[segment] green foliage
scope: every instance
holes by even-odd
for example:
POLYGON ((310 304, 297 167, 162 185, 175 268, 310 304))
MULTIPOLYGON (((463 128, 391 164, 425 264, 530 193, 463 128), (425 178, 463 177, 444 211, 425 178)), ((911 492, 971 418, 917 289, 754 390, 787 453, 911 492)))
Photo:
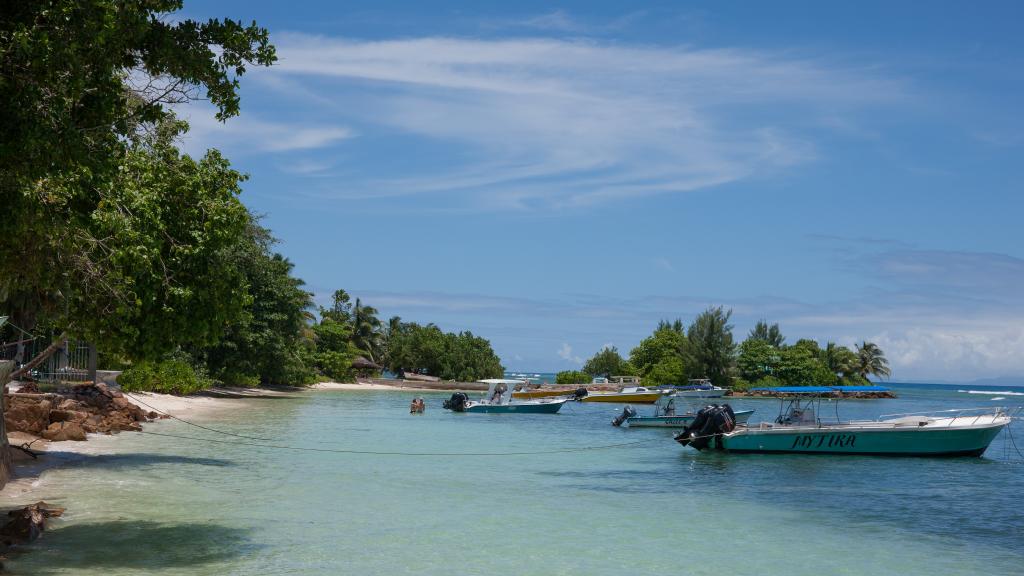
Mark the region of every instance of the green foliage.
POLYGON ((663 358, 657 363, 649 368, 644 375, 644 382, 648 384, 655 385, 685 384, 687 379, 685 368, 682 358, 677 355, 668 355, 663 358))
POLYGON ((16 173, 19 184, 59 172, 99 173, 112 168, 119 155, 122 138, 133 136, 140 123, 152 123, 164 118, 166 105, 197 98, 197 87, 206 87, 206 96, 216 107, 219 120, 239 113, 238 77, 245 73, 247 64, 270 65, 277 58, 265 29, 237 21, 212 19, 205 22, 167 17, 182 7, 181 0, 122 1, 118 0, 51 0, 8 3, 0 16, 0 68, 4 80, 0 85, 0 170, 5 177, 16 173))
POLYGON ((587 373, 580 371, 561 371, 556 374, 556 384, 589 384, 592 379, 587 373))
POLYGON ((635 369, 631 364, 625 361, 619 353, 616 347, 613 346, 609 347, 605 347, 588 360, 583 367, 582 371, 594 377, 609 377, 615 375, 632 375, 635 369))
POLYGON ((837 376, 829 370, 827 366, 818 359, 817 355, 806 346, 798 346, 794 345, 780 350, 778 365, 773 374, 786 386, 830 386, 837 384, 837 376))
POLYGON ((251 220, 244 234, 226 255, 230 266, 242 273, 250 299, 239 319, 228 325, 220 342, 199 351, 205 357, 211 373, 228 385, 246 385, 256 381, 265 385, 301 385, 313 382, 315 355, 313 336, 308 325, 311 294, 302 288, 304 283, 291 275, 293 264, 282 256, 271 251, 274 240, 255 220, 251 220))
POLYGON ((780 359, 780 354, 778 349, 767 341, 763 339, 750 337, 740 345, 737 361, 737 367, 740 377, 749 382, 756 383, 760 380, 777 372, 780 359))
POLYGON ((842 383, 856 385, 862 384, 866 382, 857 372, 858 364, 858 356, 854 352, 843 346, 839 346, 833 342, 828 342, 825 348, 821 350, 819 357, 823 363, 831 372, 840 376, 842 383))
POLYGON ((201 368, 197 368, 186 355, 177 354, 166 359, 158 361, 143 361, 122 372, 118 379, 118 383, 122 389, 127 392, 144 391, 183 395, 193 393, 208 388, 214 384, 213 380, 209 378, 201 368))
POLYGON ((86 242, 78 251, 76 257, 104 263, 99 276, 67 293, 64 303, 64 323, 74 323, 77 331, 108 353, 121 352, 133 358, 154 358, 177 345, 202 346, 215 342, 226 324, 238 318, 247 301, 244 276, 229 260, 229 248, 244 234, 250 216, 238 198, 242 177, 214 150, 198 161, 180 154, 173 144, 177 126, 161 126, 161 131, 130 148, 115 179, 104 193, 104 199, 90 216, 89 234, 104 241, 86 242))
POLYGON ((226 211, 239 179, 215 153, 197 163, 145 142, 149 133, 166 133, 167 104, 189 101, 204 87, 221 120, 238 113, 237 79, 249 64, 270 65, 276 58, 265 29, 228 20, 195 21, 165 17, 182 6, 180 1, 166 0, 144 2, 51 0, 8 3, 0 14, 0 195, 6 225, 0 239, 0 307, 11 312, 19 326, 30 329, 47 313, 70 331, 111 348, 151 357, 179 343, 201 343, 215 339, 219 324, 231 315, 238 295, 229 295, 218 313, 211 315, 207 300, 215 300, 223 288, 214 278, 209 299, 196 291, 218 267, 211 259, 238 221, 226 211))
MULTIPOLYGON (((651 370, 657 365, 667 362, 672 358, 678 359, 680 364, 685 368, 684 356, 687 343, 681 320, 677 320, 671 324, 666 321, 661 321, 651 336, 644 339, 630 353, 630 362, 638 370, 640 375, 648 378, 651 370)), ((682 379, 686 379, 684 373, 682 379)))
POLYGON ((880 377, 886 377, 890 376, 891 372, 888 366, 888 362, 882 351, 876 344, 866 341, 861 344, 856 346, 857 352, 856 373, 862 378, 866 380, 869 375, 880 377))
POLYGON ((729 322, 733 311, 724 311, 722 307, 713 307, 698 315, 687 332, 688 356, 690 360, 689 373, 694 377, 709 378, 716 386, 728 386, 730 382, 730 371, 734 361, 735 345, 733 341, 732 326, 729 322))
POLYGON ((781 348, 785 342, 785 338, 782 334, 778 324, 775 323, 769 326, 765 320, 760 320, 748 334, 748 340, 753 339, 760 340, 765 342, 776 348, 781 348))
POLYGON ((475 336, 471 332, 445 333, 434 324, 422 325, 397 321, 388 325, 387 340, 383 347, 388 352, 384 364, 387 369, 396 373, 408 371, 436 376, 446 380, 473 381, 481 379, 502 377, 504 370, 488 340, 475 336))

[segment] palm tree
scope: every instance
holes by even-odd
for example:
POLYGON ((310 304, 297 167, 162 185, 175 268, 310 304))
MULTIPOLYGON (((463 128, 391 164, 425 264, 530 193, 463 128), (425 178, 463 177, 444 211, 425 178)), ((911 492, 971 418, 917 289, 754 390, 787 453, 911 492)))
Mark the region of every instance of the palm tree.
POLYGON ((831 372, 839 376, 843 379, 850 379, 858 374, 858 356, 846 347, 838 345, 834 342, 829 341, 820 354, 820 359, 831 372))
POLYGON ((866 379, 868 375, 872 375, 880 377, 888 377, 891 373, 888 363, 883 352, 876 344, 864 341, 862 344, 856 346, 856 352, 857 358, 856 371, 861 377, 866 379))
POLYGON ((379 356, 381 340, 380 334, 381 322, 377 317, 378 312, 375 308, 361 305, 361 301, 358 297, 352 311, 352 332, 351 341, 354 346, 368 355, 370 360, 376 362, 376 356, 379 356))

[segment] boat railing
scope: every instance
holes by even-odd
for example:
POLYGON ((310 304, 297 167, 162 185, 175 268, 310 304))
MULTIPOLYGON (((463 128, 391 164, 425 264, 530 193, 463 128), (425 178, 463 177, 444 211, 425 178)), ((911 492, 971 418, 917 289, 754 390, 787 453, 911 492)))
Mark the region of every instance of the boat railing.
MULTIPOLYGON (((878 417, 877 421, 887 420, 897 418, 916 416, 940 418, 951 420, 951 424, 962 418, 972 420, 971 424, 977 423, 980 418, 990 415, 994 416, 1012 416, 1005 407, 981 407, 926 411, 901 413, 885 414, 878 417)), ((1009 411, 1015 414, 1020 413, 1021 407, 1017 407, 1009 411)))

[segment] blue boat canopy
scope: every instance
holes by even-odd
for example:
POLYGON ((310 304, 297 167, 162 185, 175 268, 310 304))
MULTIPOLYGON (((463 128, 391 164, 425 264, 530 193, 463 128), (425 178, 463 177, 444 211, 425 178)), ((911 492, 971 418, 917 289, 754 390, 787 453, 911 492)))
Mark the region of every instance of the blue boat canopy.
POLYGON ((788 394, 819 394, 837 392, 888 392, 889 388, 882 386, 872 385, 870 386, 808 386, 771 387, 751 388, 750 391, 765 392, 772 392, 788 394))

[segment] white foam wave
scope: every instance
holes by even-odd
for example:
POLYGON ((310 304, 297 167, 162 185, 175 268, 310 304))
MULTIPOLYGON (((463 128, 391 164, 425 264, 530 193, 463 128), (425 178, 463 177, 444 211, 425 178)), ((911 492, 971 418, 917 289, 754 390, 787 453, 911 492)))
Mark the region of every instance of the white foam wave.
POLYGON ((1014 396, 1024 396, 1024 392, 1002 391, 980 390, 958 390, 958 392, 972 394, 996 395, 1003 396, 1011 395, 1014 396))

